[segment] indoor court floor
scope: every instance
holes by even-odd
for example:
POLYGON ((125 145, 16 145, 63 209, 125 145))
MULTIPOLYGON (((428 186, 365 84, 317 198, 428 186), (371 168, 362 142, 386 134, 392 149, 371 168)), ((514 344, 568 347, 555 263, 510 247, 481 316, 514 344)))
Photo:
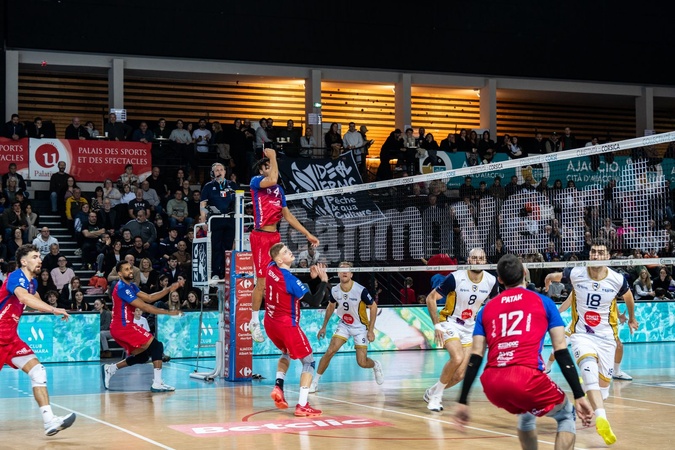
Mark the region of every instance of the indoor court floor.
MULTIPOLYGON (((120 370, 112 379, 109 392, 102 388, 99 363, 48 364, 49 389, 55 414, 78 413, 74 426, 52 437, 44 437, 38 410, 30 391, 30 381, 26 375, 6 366, 0 373, 0 449, 302 449, 396 450, 401 449, 517 449, 516 417, 494 407, 485 400, 479 381, 474 384, 470 400, 472 420, 468 428, 459 431, 451 415, 460 386, 445 391, 444 412, 429 412, 422 398, 425 389, 435 383, 448 354, 437 350, 372 353, 382 364, 386 381, 380 387, 375 383, 372 371, 358 367, 353 353, 337 354, 319 384, 319 392, 310 395, 310 404, 323 410, 323 416, 314 418, 297 418, 292 414, 298 393, 300 362, 293 361, 286 382, 286 397, 291 407, 285 410, 277 410, 269 396, 274 383, 277 357, 254 358, 253 370, 265 379, 233 383, 220 379, 210 382, 189 378, 195 367, 195 360, 174 360, 164 365, 164 380, 177 388, 173 393, 150 393, 152 365, 146 364, 120 370)), ((622 369, 634 377, 632 382, 614 380, 606 406, 608 417, 618 438, 615 449, 673 449, 675 445, 668 433, 675 417, 675 343, 627 344, 622 369)), ((553 448, 556 427, 554 419, 542 418, 537 421, 539 433, 539 449, 553 448)), ((593 427, 578 430, 576 448, 590 449, 607 447, 593 427)), ((551 376, 569 393, 569 388, 555 364, 551 376)), ((199 360, 200 373, 215 363, 212 358, 199 360)))

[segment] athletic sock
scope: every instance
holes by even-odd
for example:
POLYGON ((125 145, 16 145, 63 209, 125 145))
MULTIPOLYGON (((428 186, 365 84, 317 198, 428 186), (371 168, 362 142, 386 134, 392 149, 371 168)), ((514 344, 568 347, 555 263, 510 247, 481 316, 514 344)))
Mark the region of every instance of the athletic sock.
POLYGON ((42 406, 40 407, 40 411, 42 415, 43 421, 46 424, 53 420, 54 416, 52 409, 50 405, 45 405, 47 406, 42 406))

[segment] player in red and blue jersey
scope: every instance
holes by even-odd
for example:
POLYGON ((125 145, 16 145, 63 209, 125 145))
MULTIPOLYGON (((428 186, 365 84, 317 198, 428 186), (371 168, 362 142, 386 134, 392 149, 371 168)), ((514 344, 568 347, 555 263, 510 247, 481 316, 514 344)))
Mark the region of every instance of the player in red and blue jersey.
POLYGON ((547 416, 554 418, 558 422, 555 449, 573 449, 576 437, 575 410, 562 390, 543 372, 544 362, 540 356, 546 331, 550 334, 557 361, 574 394, 576 410, 584 425, 589 426, 593 412, 578 379, 578 375, 565 341, 564 324, 555 304, 550 298, 526 289, 523 285, 525 268, 515 255, 507 254, 499 260, 497 270, 499 280, 507 289, 487 303, 477 316, 474 330, 472 350, 456 412, 456 418, 459 424, 466 424, 469 418, 468 395, 480 367, 486 347, 488 347, 488 361, 481 380, 486 397, 496 406, 518 415, 518 434, 523 448, 537 448, 536 417, 547 416))
POLYGON ((281 240, 277 226, 282 218, 286 219, 289 225, 307 237, 308 242, 316 248, 319 244, 319 240, 305 228, 291 212, 287 206, 284 190, 278 183, 279 173, 275 149, 265 149, 263 158, 256 163, 259 175, 253 177, 250 182, 251 191, 254 213, 254 228, 250 235, 250 240, 257 280, 252 296, 252 316, 249 326, 253 339, 257 342, 263 342, 264 338, 260 327, 259 312, 265 292, 265 271, 271 260, 269 253, 270 248, 281 240))
POLYGON ((45 367, 39 361, 33 351, 18 335, 17 331, 20 318, 26 306, 40 312, 49 313, 62 316, 62 320, 68 320, 69 315, 64 308, 55 308, 40 299, 37 289, 37 283, 36 278, 41 271, 41 260, 38 248, 30 244, 20 246, 16 253, 17 269, 9 274, 0 288, 0 371, 5 363, 12 368, 24 371, 30 378, 34 397, 40 409, 44 424, 45 435, 51 436, 71 426, 76 418, 75 412, 61 417, 53 415, 47 388, 47 375, 45 367))
POLYGON ((328 281, 325 265, 317 264, 310 268, 311 278, 319 277, 321 281, 315 294, 311 293, 305 284, 289 271, 294 258, 293 252, 281 242, 273 245, 269 252, 272 259, 266 270, 267 293, 265 307, 265 321, 267 333, 270 339, 282 353, 278 363, 275 386, 271 394, 277 408, 284 409, 288 407, 283 391, 285 376, 290 364, 290 359, 299 359, 303 365, 300 381, 300 393, 294 416, 303 417, 319 416, 321 411, 310 406, 308 402, 308 395, 315 368, 315 362, 311 346, 305 334, 300 327, 300 302, 303 301, 313 307, 318 307, 325 294, 328 281))
POLYGON ((132 265, 126 261, 121 261, 115 266, 120 278, 115 285, 112 292, 113 305, 110 332, 115 341, 126 350, 129 357, 115 364, 105 364, 101 366, 104 388, 108 390, 110 380, 115 373, 119 369, 137 364, 142 364, 151 359, 154 367, 151 391, 156 392, 175 391, 174 387, 164 384, 162 377, 162 361, 164 346, 147 331, 134 323, 134 310, 138 308, 150 314, 181 315, 181 311, 177 310, 169 311, 149 305, 184 285, 184 279, 178 281, 158 292, 151 294, 144 293, 132 282, 133 278, 132 265))

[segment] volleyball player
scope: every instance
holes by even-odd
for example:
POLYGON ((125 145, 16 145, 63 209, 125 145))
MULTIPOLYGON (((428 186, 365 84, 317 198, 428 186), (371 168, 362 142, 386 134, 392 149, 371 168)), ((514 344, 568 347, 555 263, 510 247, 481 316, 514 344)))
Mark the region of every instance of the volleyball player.
MULTIPOLYGON (((428 294, 426 301, 428 310, 435 329, 435 339, 438 344, 444 346, 451 358, 444 366, 438 382, 425 391, 424 398, 429 410, 438 412, 443 410, 442 399, 444 389, 454 386, 462 380, 468 363, 476 314, 485 301, 497 294, 498 286, 496 278, 491 274, 480 269, 461 270, 448 274, 439 286, 428 294), (446 297, 445 305, 440 313, 440 319, 437 310, 437 301, 446 297)), ((482 248, 474 248, 469 253, 467 263, 477 265, 487 263, 486 254, 482 248)))
MULTIPOLYGON (((377 316, 377 304, 365 287, 353 280, 353 272, 349 271, 339 271, 338 276, 340 281, 339 285, 332 287, 330 301, 326 309, 323 325, 316 335, 320 339, 325 337, 327 325, 334 311, 340 318, 327 350, 321 359, 315 376, 310 387, 310 394, 317 391, 320 378, 326 370, 332 358, 348 339, 353 338, 357 363, 360 367, 373 369, 376 382, 380 386, 384 381, 382 368, 380 362, 367 357, 368 344, 375 339, 374 329, 377 316), (367 308, 369 311, 369 315, 365 313, 367 308)), ((345 261, 339 264, 340 268, 351 268, 354 264, 345 261)))
POLYGON ((573 449, 576 437, 575 412, 586 426, 590 424, 593 413, 581 387, 576 369, 566 346, 563 322, 554 302, 549 298, 524 287, 524 267, 515 255, 508 254, 499 259, 497 270, 499 280, 507 289, 491 300, 486 305, 477 315, 470 358, 455 415, 457 422, 464 426, 469 420, 468 396, 481 364, 486 347, 488 348, 488 361, 481 380, 486 397, 496 406, 518 416, 518 436, 523 449, 537 448, 536 417, 547 416, 554 418, 558 424, 554 449, 573 449), (543 371, 543 362, 540 355, 546 332, 550 334, 557 361, 574 394, 575 406, 571 404, 564 393, 543 371))
MULTIPOLYGON (((609 386, 612 378, 619 321, 616 302, 616 298, 622 296, 626 305, 629 326, 631 333, 639 327, 634 315, 634 299, 628 283, 624 277, 607 266, 566 268, 563 272, 549 274, 546 279, 569 280, 574 288, 571 295, 572 317, 572 325, 570 342, 582 376, 584 388, 596 415, 596 429, 607 445, 613 444, 617 439, 609 424, 603 402, 609 396, 609 386)), ((591 243, 589 260, 609 260, 609 247, 603 239, 594 239, 591 243)))
POLYGON ((182 315, 182 311, 176 310, 170 311, 158 308, 148 304, 160 299, 184 285, 183 278, 160 291, 150 294, 141 291, 133 281, 132 265, 126 261, 122 261, 117 264, 116 269, 120 277, 112 292, 113 306, 110 333, 117 343, 124 348, 129 356, 125 359, 115 364, 105 364, 101 366, 104 388, 108 390, 110 379, 119 369, 138 364, 143 364, 150 358, 154 368, 151 392, 161 392, 174 391, 175 387, 165 384, 162 378, 163 352, 164 348, 163 344, 142 327, 134 323, 134 312, 137 307, 149 314, 182 315))
POLYGON ((41 270, 41 258, 37 247, 31 244, 20 246, 16 253, 17 269, 9 274, 0 288, 0 371, 5 363, 12 368, 24 371, 30 377, 33 395, 40 409, 44 425, 45 435, 51 436, 69 427, 75 422, 76 414, 72 413, 65 416, 55 416, 50 405, 47 384, 47 372, 32 350, 18 335, 17 330, 20 318, 24 310, 24 305, 41 312, 62 316, 62 320, 68 320, 69 315, 64 308, 56 308, 41 300, 37 292, 37 283, 36 278, 41 270))
POLYGON ((248 327, 254 341, 263 343, 264 339, 259 320, 259 313, 264 295, 266 283, 265 278, 266 269, 271 260, 269 253, 270 248, 281 240, 278 230, 278 225, 282 217, 295 229, 307 237, 308 242, 316 248, 319 244, 319 240, 306 229, 288 209, 283 189, 278 183, 279 173, 275 149, 264 149, 265 157, 258 161, 254 168, 259 174, 253 177, 250 182, 251 191, 254 210, 254 228, 250 235, 250 241, 256 273, 256 283, 252 295, 252 317, 248 327))
POLYGON ((268 292, 266 300, 266 328, 269 338, 282 353, 277 365, 276 381, 271 396, 277 408, 284 409, 289 407, 284 395, 284 382, 291 359, 299 359, 303 364, 300 379, 300 392, 294 415, 300 417, 311 417, 321 415, 322 411, 311 407, 308 402, 308 395, 315 368, 315 362, 311 346, 304 332, 300 327, 300 302, 308 303, 312 307, 317 307, 324 297, 328 281, 325 264, 318 264, 310 267, 310 276, 314 278, 319 277, 321 281, 315 294, 311 293, 306 285, 288 270, 295 258, 291 250, 281 242, 273 245, 269 252, 272 260, 265 272, 268 292))

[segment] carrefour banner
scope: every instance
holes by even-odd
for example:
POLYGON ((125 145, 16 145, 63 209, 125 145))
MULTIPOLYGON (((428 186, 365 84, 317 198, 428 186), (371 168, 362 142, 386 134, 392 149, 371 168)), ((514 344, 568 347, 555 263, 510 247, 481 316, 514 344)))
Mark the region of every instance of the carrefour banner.
POLYGON ((142 178, 150 174, 152 165, 151 152, 151 145, 138 142, 95 140, 35 139, 24 139, 16 141, 0 137, 0 167, 7 167, 2 162, 16 162, 18 172, 27 180, 49 180, 52 174, 58 171, 57 165, 60 160, 66 162, 67 172, 80 182, 94 181, 99 182, 107 178, 115 180, 123 173, 126 165, 131 163, 134 167, 134 173, 142 178))

